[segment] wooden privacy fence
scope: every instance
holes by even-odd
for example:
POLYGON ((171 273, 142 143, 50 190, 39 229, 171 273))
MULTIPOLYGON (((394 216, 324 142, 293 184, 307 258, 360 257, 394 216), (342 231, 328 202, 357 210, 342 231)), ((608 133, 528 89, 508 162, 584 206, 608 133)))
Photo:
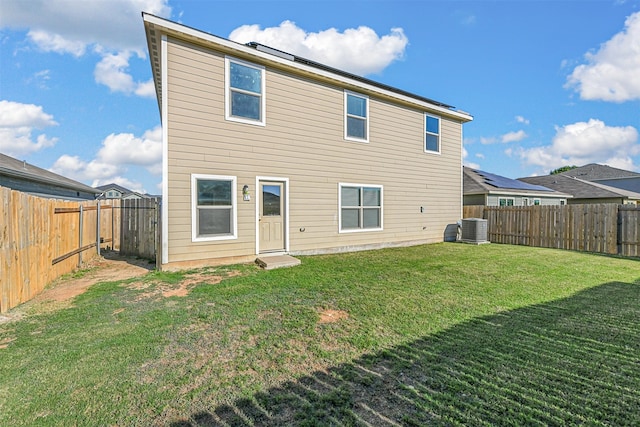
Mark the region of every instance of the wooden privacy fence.
POLYGON ((487 218, 487 237, 489 242, 544 247, 629 256, 640 256, 640 209, 634 205, 600 204, 576 204, 561 206, 493 207, 464 206, 464 218, 487 218))
POLYGON ((72 202, 42 198, 0 187, 0 314, 28 300, 42 291, 46 285, 62 275, 71 272, 84 262, 98 256, 101 248, 118 248, 120 237, 120 218, 119 201, 100 201, 72 202))
POLYGON ((618 246, 619 254, 626 256, 640 257, 640 208, 634 205, 619 205, 618 218, 618 246))
POLYGON ((156 199, 131 199, 129 200, 122 200, 121 209, 122 213, 120 253, 124 255, 131 255, 156 261, 157 256, 159 256, 158 244, 160 240, 159 235, 159 224, 160 214, 159 204, 156 199))

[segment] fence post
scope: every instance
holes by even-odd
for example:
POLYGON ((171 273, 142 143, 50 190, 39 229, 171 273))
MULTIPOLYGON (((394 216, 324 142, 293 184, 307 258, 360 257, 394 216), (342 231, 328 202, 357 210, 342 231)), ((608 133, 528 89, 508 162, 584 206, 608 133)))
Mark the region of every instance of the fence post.
POLYGON ((96 216, 96 239, 97 255, 99 256, 101 255, 100 240, 100 232, 101 228, 100 217, 100 203, 99 199, 97 203, 96 216))
POLYGON ((115 237, 114 233, 115 225, 115 203, 111 201, 111 241, 112 239, 111 248, 114 252, 115 250, 115 237))
MULTIPOLYGON (((79 238, 78 249, 82 248, 83 234, 83 206, 80 202, 79 207, 79 238)), ((82 251, 79 251, 78 256, 78 268, 80 268, 82 264, 82 251)))
POLYGON ((156 260, 156 270, 161 272, 162 252, 162 236, 161 207, 162 201, 156 200, 154 204, 155 208, 156 232, 155 240, 156 260))

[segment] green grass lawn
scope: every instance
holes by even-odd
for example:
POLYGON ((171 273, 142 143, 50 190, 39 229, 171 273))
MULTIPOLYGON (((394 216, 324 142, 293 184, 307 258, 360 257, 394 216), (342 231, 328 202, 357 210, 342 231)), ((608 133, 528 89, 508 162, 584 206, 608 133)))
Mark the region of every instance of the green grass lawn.
POLYGON ((176 273, 151 273, 141 279, 96 284, 74 300, 71 306, 52 311, 27 304, 24 319, 0 324, 0 426, 60 425, 165 425, 170 426, 257 425, 640 425, 640 261, 563 251, 503 245, 438 244, 327 256, 302 257, 302 266, 265 272, 249 264, 176 273), (171 296, 167 291, 190 288, 187 296, 171 296))

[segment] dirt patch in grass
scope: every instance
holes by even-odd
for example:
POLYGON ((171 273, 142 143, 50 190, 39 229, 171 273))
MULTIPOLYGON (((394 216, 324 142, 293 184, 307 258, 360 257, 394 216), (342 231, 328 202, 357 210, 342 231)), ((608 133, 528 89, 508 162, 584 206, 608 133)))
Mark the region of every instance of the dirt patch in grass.
POLYGON ((83 269, 76 274, 64 276, 56 280, 42 292, 31 300, 14 309, 0 317, 0 323, 22 319, 28 312, 44 313, 70 307, 72 299, 85 292, 88 288, 97 283, 113 281, 124 280, 145 275, 154 268, 154 264, 149 261, 121 256, 115 252, 104 252, 102 257, 91 260, 83 265, 83 269))
POLYGON ((112 254, 109 254, 92 262, 86 266, 91 269, 81 277, 77 278, 59 280, 50 287, 34 298, 33 302, 44 301, 48 301, 61 302, 68 301, 85 292, 88 288, 96 283, 123 280, 144 275, 150 271, 154 266, 146 260, 140 260, 127 258, 112 254))
POLYGON ((330 323, 334 323, 339 321, 343 319, 348 319, 349 315, 346 311, 340 310, 326 309, 319 312, 320 317, 318 322, 322 324, 330 323))
POLYGON ((0 349, 4 349, 7 348, 10 343, 16 340, 16 338, 14 337, 7 337, 9 338, 1 339, 0 340, 0 349))
POLYGON ((185 278, 176 284, 170 284, 158 282, 134 282, 127 285, 128 289, 139 290, 149 289, 148 291, 140 294, 136 300, 141 300, 149 298, 154 298, 160 296, 167 298, 175 296, 178 297, 186 297, 195 286, 200 284, 215 285, 221 282, 223 279, 240 275, 240 271, 230 271, 223 275, 213 274, 205 272, 200 272, 186 275, 185 278))

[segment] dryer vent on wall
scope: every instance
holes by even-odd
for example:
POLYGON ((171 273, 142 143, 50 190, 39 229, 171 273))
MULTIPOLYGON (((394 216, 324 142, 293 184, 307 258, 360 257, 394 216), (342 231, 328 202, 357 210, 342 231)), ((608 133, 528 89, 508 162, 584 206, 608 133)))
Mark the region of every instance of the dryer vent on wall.
POLYGON ((462 219, 462 224, 461 241, 466 243, 481 244, 485 243, 489 243, 487 239, 487 219, 472 218, 462 219))

